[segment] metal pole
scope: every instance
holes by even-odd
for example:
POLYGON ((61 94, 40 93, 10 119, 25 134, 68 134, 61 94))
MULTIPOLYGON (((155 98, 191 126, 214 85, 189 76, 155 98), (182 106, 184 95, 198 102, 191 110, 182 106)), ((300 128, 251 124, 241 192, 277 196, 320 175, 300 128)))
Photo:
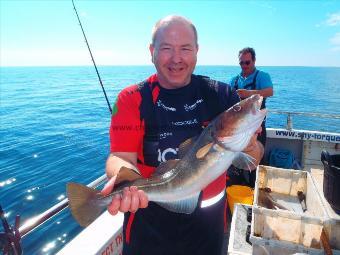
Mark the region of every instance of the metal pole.
POLYGON ((292 130, 293 126, 291 114, 289 113, 288 112, 287 119, 287 130, 292 130))
POLYGON ((302 112, 291 112, 285 111, 273 110, 269 110, 270 113, 278 114, 282 114, 287 115, 287 114, 294 115, 298 115, 314 117, 329 118, 340 119, 340 115, 338 114, 332 114, 320 113, 302 112))

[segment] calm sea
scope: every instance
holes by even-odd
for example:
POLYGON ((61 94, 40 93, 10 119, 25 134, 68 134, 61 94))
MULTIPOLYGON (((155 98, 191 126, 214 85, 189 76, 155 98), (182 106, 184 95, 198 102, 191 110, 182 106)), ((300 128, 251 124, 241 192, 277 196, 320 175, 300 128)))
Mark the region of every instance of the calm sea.
MULTIPOLYGON (((23 221, 42 212, 65 198, 65 185, 69 180, 86 184, 104 174, 104 165, 109 149, 108 134, 110 115, 93 67, 15 67, 11 68, 0 68, 1 90, 1 118, 0 133, 1 137, 0 158, 0 202, 12 224, 16 214, 20 214, 23 221)), ((298 67, 263 67, 259 69, 270 72, 275 88, 275 96, 268 100, 267 107, 274 110, 330 113, 339 114, 340 104, 340 68, 298 67)), ((24 238, 23 245, 25 254, 54 254, 81 230, 71 217, 68 210, 66 210, 24 238)), ((153 67, 118 67, 99 67, 111 104, 120 90, 127 85, 141 81, 155 71, 153 67)), ((340 120, 294 117, 294 128, 340 132, 340 120)), ((239 67, 211 66, 198 66, 195 72, 226 82, 239 71, 239 67)), ((283 127, 286 120, 284 116, 269 114, 268 127, 283 127)))

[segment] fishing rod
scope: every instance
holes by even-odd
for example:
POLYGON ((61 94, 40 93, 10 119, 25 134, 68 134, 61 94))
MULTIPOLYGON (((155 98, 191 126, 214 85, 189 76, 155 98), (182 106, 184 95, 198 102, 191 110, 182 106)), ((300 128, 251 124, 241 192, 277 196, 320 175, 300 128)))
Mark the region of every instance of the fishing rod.
POLYGON ((74 0, 72 0, 72 2, 74 9, 75 12, 80 26, 87 46, 93 63, 99 80, 100 84, 106 100, 110 112, 112 115, 112 109, 110 104, 104 87, 102 81, 97 67, 93 56, 91 50, 85 33, 81 22, 75 5, 74 2, 74 0))

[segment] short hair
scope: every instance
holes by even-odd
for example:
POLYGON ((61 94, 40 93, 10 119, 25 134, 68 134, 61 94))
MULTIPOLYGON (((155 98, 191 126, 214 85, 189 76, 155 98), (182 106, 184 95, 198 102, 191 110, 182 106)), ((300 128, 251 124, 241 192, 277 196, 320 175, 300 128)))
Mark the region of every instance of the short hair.
POLYGON ((189 25, 192 29, 194 33, 195 41, 197 47, 198 43, 198 37, 196 28, 193 23, 189 20, 182 16, 174 15, 170 15, 166 17, 159 20, 155 25, 152 30, 152 42, 151 40, 152 45, 155 45, 156 38, 157 34, 160 29, 169 25, 177 22, 180 23, 184 23, 189 25))
POLYGON ((239 51, 239 56, 238 54, 239 58, 242 54, 249 53, 250 53, 252 57, 253 62, 254 61, 256 57, 256 54, 254 49, 250 47, 247 47, 243 48, 243 49, 239 51))

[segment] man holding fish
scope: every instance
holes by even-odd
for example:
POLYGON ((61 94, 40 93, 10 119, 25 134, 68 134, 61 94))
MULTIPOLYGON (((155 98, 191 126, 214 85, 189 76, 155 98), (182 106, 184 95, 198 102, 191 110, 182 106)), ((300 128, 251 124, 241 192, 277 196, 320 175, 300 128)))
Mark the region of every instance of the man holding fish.
MULTIPOLYGON (((225 215, 225 193, 226 171, 231 164, 235 164, 243 168, 254 169, 263 153, 263 147, 255 140, 266 112, 260 109, 262 98, 256 95, 239 103, 239 98, 229 85, 212 80, 207 77, 192 74, 196 65, 198 48, 196 28, 190 21, 180 16, 168 16, 157 22, 152 32, 152 42, 149 48, 157 73, 140 83, 126 88, 119 93, 113 112, 110 133, 111 151, 106 164, 106 172, 109 180, 99 195, 95 191, 84 200, 92 202, 78 210, 72 202, 72 183, 68 191, 72 213, 81 225, 87 226, 97 215, 88 216, 88 212, 107 205, 108 212, 114 215, 119 211, 124 212, 124 241, 123 254, 221 254, 222 249, 225 215)), ((81 196, 88 190, 75 186, 81 196)))

